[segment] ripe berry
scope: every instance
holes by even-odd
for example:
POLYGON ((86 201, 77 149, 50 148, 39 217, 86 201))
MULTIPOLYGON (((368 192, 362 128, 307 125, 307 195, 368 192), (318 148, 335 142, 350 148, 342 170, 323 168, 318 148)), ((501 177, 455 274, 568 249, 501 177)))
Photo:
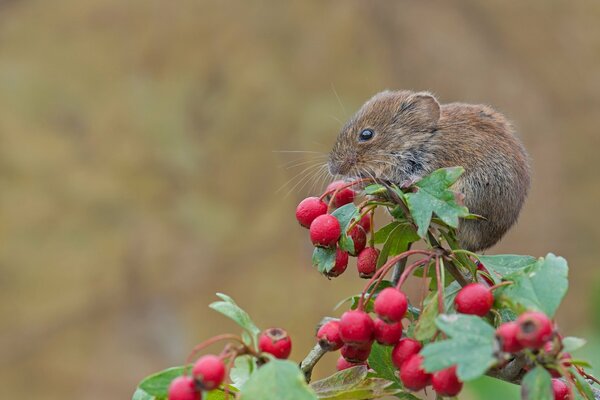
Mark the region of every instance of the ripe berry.
POLYGON ((350 230, 349 235, 352 239, 354 244, 354 252, 350 253, 354 256, 361 253, 365 248, 367 240, 366 232, 361 226, 357 224, 350 230))
POLYGON ((339 331, 341 337, 345 344, 362 345, 366 345, 372 343, 374 335, 374 323, 370 316, 363 311, 357 310, 352 310, 344 313, 340 320, 339 331))
POLYGON ((486 315, 491 310, 494 300, 493 294, 485 285, 478 283, 471 283, 460 290, 455 299, 456 310, 460 313, 472 315, 476 315, 482 317, 486 315))
POLYGON ((381 319, 387 322, 397 322, 402 320, 407 312, 408 306, 407 296, 401 291, 393 287, 389 287, 382 290, 377 296, 374 302, 374 311, 381 319))
POLYGON ((489 272, 481 262, 477 262, 477 271, 483 272, 484 273, 488 275, 480 274, 479 275, 489 286, 493 286, 494 284, 494 282, 487 276, 491 274, 489 272))
POLYGON ((365 362, 356 363, 352 363, 348 361, 342 356, 340 356, 337 361, 336 363, 336 367, 337 371, 341 371, 355 366, 363 365, 367 365, 367 363, 365 362))
POLYGON ((400 378, 404 386, 408 389, 414 391, 418 391, 423 389, 430 384, 432 378, 431 374, 426 373, 422 366, 423 359, 421 355, 415 354, 404 362, 400 370, 400 378))
POLYGON ((346 344, 339 350, 344 359, 352 363, 358 363, 365 362, 368 358, 370 354, 371 350, 371 343, 361 346, 346 344))
POLYGON ((540 312, 526 312, 519 317, 516 322, 518 323, 517 338, 522 346, 533 349, 538 349, 543 347, 548 340, 552 339, 553 331, 553 325, 551 320, 544 314, 540 312))
POLYGON ((279 359, 287 359, 290 354, 292 345, 290 338, 285 330, 278 328, 271 328, 262 332, 259 338, 259 351, 269 353, 279 359))
POLYGON ((214 355, 206 355, 197 360, 192 369, 192 374, 203 390, 209 391, 219 387, 225 378, 226 370, 224 363, 220 358, 214 355))
POLYGON ((513 321, 501 324, 496 331, 496 336, 498 340, 503 351, 509 353, 516 353, 522 350, 523 347, 517 338, 517 331, 520 329, 517 323, 513 321))
POLYGON ((371 278, 376 271, 377 261, 380 252, 377 248, 371 247, 367 247, 359 253, 357 260, 357 267, 359 274, 360 278, 371 278))
POLYGON ((338 248, 337 247, 336 253, 336 257, 334 267, 328 272, 325 274, 329 277, 336 277, 342 274, 346 270, 348 263, 349 257, 348 253, 338 248))
POLYGON ((454 366, 437 372, 433 374, 432 382, 433 388, 439 396, 443 396, 452 397, 456 396, 462 390, 463 384, 458 378, 456 374, 456 366, 454 366))
POLYGON ((310 226, 310 237, 313 244, 318 247, 333 247, 338 240, 341 234, 341 229, 338 219, 329 214, 325 214, 319 216, 314 219, 310 226))
POLYGON ((571 391, 567 384, 563 381, 559 379, 552 379, 552 388, 554 396, 554 400, 568 400, 572 399, 571 391))
POLYGON ((327 213, 328 208, 326 203, 316 197, 308 197, 300 202, 297 207, 296 212, 296 217, 301 226, 309 228, 314 219, 319 216, 327 213))
POLYGON ((198 391, 196 391, 194 379, 188 376, 179 376, 173 380, 170 384, 168 391, 168 400, 201 400, 201 393, 198 391))
POLYGON ((397 322, 389 324, 379 318, 376 318, 374 324, 375 328, 374 333, 375 340, 379 343, 383 345, 395 345, 398 341, 402 335, 402 331, 403 327, 401 322, 397 322))
POLYGON ((397 368, 400 369, 404 362, 414 355, 419 353, 422 347, 421 343, 413 339, 409 338, 403 338, 396 344, 392 351, 391 355, 392 361, 397 368))
POLYGON ((334 351, 340 349, 344 344, 341 338, 339 328, 340 324, 339 321, 329 321, 320 327, 317 333, 318 342, 322 349, 329 351, 334 351))
POLYGON ((359 222, 359 225, 361 225, 365 231, 366 232, 368 232, 370 230, 371 224, 371 215, 369 214, 365 215, 364 215, 359 222))
MULTIPOLYGON (((355 196, 355 192, 349 188, 344 188, 337 192, 333 200, 334 207, 338 208, 346 204, 353 202, 355 196)), ((327 192, 333 190, 335 190, 343 186, 347 185, 347 182, 341 181, 335 181, 329 184, 326 189, 327 192)))

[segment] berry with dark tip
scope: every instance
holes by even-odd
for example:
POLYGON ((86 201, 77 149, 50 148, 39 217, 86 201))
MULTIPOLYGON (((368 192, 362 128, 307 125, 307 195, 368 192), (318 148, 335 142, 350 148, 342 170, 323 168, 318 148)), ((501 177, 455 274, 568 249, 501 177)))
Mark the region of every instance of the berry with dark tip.
POLYGON ((201 400, 202 397, 200 392, 196 390, 195 385, 194 378, 187 376, 179 376, 172 381, 169 386, 168 393, 168 400, 201 400))
POLYGON ((553 325, 551 320, 544 314, 540 312, 526 312, 519 317, 516 322, 518 323, 517 338, 522 346, 532 349, 539 349, 543 347, 546 342, 552 339, 553 333, 553 325))
POLYGON ((268 353, 279 359, 287 359, 291 352, 292 345, 291 340, 286 331, 280 328, 271 328, 262 332, 260 336, 258 345, 260 351, 268 353))
POLYGON ((341 371, 352 367, 363 365, 367 365, 367 363, 366 362, 354 363, 348 361, 342 356, 340 356, 337 361, 336 363, 336 367, 337 371, 341 371))
MULTIPOLYGON (((335 194, 333 201, 333 206, 337 208, 350 203, 354 201, 355 193, 352 189, 347 187, 340 190, 335 194)), ((333 191, 348 184, 347 182, 339 180, 340 181, 335 181, 329 184, 326 189, 326 192, 333 191)), ((333 195, 333 192, 330 194, 333 195)))
POLYGON ((329 351, 334 351, 340 349, 344 343, 340 335, 340 325, 339 321, 329 321, 321 326, 318 331, 316 337, 317 335, 318 342, 322 349, 329 351))
POLYGON ((302 227, 309 228, 314 219, 321 215, 326 214, 328 208, 326 203, 316 197, 308 197, 300 202, 297 207, 296 212, 296 218, 302 227))
POLYGON ((432 375, 428 373, 423 369, 422 364, 423 360, 422 356, 418 354, 414 354, 401 365, 399 376, 405 388, 414 391, 418 391, 423 389, 431 383, 432 375))
POLYGON ((345 344, 362 345, 366 345, 372 343, 374 335, 374 323, 370 316, 366 312, 359 310, 352 310, 344 313, 340 319, 339 330, 341 337, 345 344))
POLYGON ((482 317, 486 315, 491 310, 494 300, 493 294, 484 284, 478 283, 471 283, 460 290, 455 299, 455 306, 457 311, 464 314, 475 315, 482 317))
POLYGON ((381 319, 387 322, 400 322, 404 317, 408 308, 408 303, 406 295, 401 291, 393 287, 389 287, 382 290, 377 296, 374 302, 374 311, 381 319))
POLYGON ((442 396, 453 397, 459 394, 462 389, 463 384, 458 378, 456 374, 456 366, 454 366, 437 372, 433 374, 432 381, 433 388, 437 395, 442 396))
POLYGON ((516 353, 522 350, 523 347, 517 338, 517 332, 519 328, 518 324, 514 321, 501 324, 496 331, 496 336, 500 344, 502 351, 509 353, 516 353))
POLYGON ((392 361, 397 368, 400 369, 406 360, 407 360, 414 355, 419 353, 422 347, 421 343, 414 339, 408 338, 402 338, 394 347, 391 354, 392 361))
POLYGON ((552 387, 554 398, 554 400, 572 400, 572 394, 570 389, 568 385, 563 381, 559 379, 552 379, 552 387))
POLYGON ((361 253, 365 248, 367 241, 367 236, 365 231, 361 226, 357 224, 350 230, 349 235, 352 239, 354 244, 354 252, 350 254, 354 256, 361 253))
POLYGON ((336 252, 336 257, 334 267, 328 272, 326 272, 326 276, 331 277, 336 277, 342 274, 346 270, 348 263, 349 257, 348 253, 344 251, 337 247, 336 252))
POLYGON ((330 214, 325 214, 319 216, 314 219, 310 226, 310 237, 313 244, 318 247, 324 247, 329 248, 334 247, 341 234, 341 228, 338 220, 330 214))
POLYGON ((360 278, 371 278, 375 274, 377 265, 377 260, 380 252, 377 248, 371 247, 367 247, 359 253, 357 260, 357 267, 359 274, 360 278))
POLYGON ((379 344, 386 345, 395 345, 398 341, 402 335, 402 331, 403 327, 401 322, 388 323, 377 317, 374 322, 375 329, 374 334, 375 339, 379 344))
POLYGON ((366 345, 357 345, 345 344, 340 350, 341 355, 348 361, 352 363, 359 363, 367 361, 371 351, 371 345, 370 343, 366 345))
POLYGON ((225 377, 226 371, 225 365, 221 359, 214 355, 206 355, 197 360, 194 365, 192 370, 192 374, 202 389, 209 391, 215 389, 221 385, 225 377))

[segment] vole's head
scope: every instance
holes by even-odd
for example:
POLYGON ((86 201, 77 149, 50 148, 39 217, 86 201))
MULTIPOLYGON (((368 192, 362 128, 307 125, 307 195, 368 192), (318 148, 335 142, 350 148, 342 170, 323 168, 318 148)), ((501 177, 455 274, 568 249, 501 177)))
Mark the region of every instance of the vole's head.
POLYGON ((431 94, 425 92, 397 91, 384 91, 377 94, 367 101, 342 129, 330 153, 328 165, 331 174, 347 177, 373 177, 398 183, 402 180, 411 178, 422 169, 428 152, 427 143, 434 136, 440 114, 440 105, 431 94))

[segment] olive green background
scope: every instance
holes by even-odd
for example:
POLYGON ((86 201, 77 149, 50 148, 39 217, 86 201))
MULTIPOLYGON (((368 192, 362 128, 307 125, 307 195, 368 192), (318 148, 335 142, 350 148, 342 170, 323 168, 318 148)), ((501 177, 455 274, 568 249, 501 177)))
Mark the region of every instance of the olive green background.
MULTIPOLYGON (((600 142, 600 3, 593 1, 313 1, 5 0, 0 2, 0 382, 2 398, 55 399, 127 399, 140 379, 151 372, 182 362, 192 345, 214 334, 238 331, 234 325, 206 307, 220 290, 233 296, 262 327, 282 326, 294 337, 293 358, 299 360, 312 344, 313 325, 341 299, 362 287, 353 270, 337 280, 327 281, 310 268, 310 241, 294 219, 295 204, 304 196, 320 192, 325 182, 302 169, 322 161, 342 123, 372 94, 387 87, 433 91, 442 102, 462 101, 492 104, 511 118, 532 157, 533 188, 518 224, 490 253, 509 252, 541 256, 551 251, 568 258, 571 268, 571 289, 557 319, 564 333, 587 335, 595 342, 581 354, 600 363, 597 334, 600 328, 599 217, 600 183, 597 154, 600 142), (322 152, 318 153, 286 153, 281 150, 322 152)), ((464 398, 492 398, 481 381, 464 398)), ((315 373, 320 377, 330 372, 335 358, 332 354, 315 373)), ((414 281, 411 295, 420 295, 420 285, 414 281)))

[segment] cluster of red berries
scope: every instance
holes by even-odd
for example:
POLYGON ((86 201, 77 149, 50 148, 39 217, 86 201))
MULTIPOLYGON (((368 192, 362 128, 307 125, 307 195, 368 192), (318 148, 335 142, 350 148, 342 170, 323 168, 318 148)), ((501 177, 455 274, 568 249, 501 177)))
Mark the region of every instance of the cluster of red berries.
POLYGON ((352 239, 354 246, 354 252, 346 252, 337 245, 342 233, 341 227, 337 218, 328 212, 329 207, 323 200, 327 195, 331 195, 331 204, 335 209, 355 201, 356 192, 348 186, 353 184, 342 181, 333 181, 327 188, 324 195, 320 197, 308 197, 300 202, 296 210, 296 218, 302 226, 309 229, 311 241, 315 247, 336 248, 336 257, 334 267, 326 274, 330 277, 337 277, 346 270, 350 254, 357 257, 357 267, 359 274, 362 278, 371 278, 376 270, 377 259, 380 251, 374 247, 367 247, 367 234, 370 230, 372 221, 370 215, 364 215, 358 222, 353 224, 347 234, 352 239))
MULTIPOLYGON (((191 376, 185 375, 177 377, 171 382, 168 392, 168 400, 202 400, 202 391, 209 391, 214 390, 221 386, 225 380, 227 373, 227 369, 224 360, 229 356, 225 351, 221 356, 211 355, 206 355, 200 358, 192 365, 191 376)), ((279 328, 271 328, 262 332, 259 338, 258 347, 260 353, 267 353, 279 359, 287 359, 291 351, 291 340, 286 331, 279 328)))

